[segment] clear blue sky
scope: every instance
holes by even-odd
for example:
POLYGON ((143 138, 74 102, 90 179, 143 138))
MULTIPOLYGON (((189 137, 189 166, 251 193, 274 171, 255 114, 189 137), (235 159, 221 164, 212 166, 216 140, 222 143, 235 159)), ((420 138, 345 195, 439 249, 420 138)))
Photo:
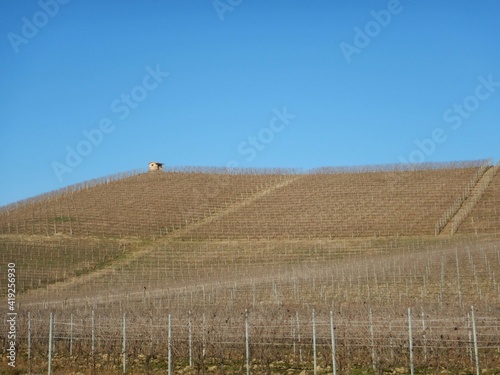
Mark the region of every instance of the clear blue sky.
POLYGON ((151 159, 173 165, 312 168, 330 166, 500 158, 500 5, 499 1, 419 0, 364 1, 332 0, 302 1, 292 0, 105 0, 4 0, 0 5, 0 141, 0 206, 85 180, 146 166, 151 159))

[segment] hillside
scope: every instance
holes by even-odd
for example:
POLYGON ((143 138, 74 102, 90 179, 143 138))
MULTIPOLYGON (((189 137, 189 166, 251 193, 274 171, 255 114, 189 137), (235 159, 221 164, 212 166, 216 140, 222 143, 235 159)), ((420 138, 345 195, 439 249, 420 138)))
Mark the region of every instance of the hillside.
MULTIPOLYGON (((14 204, 0 210, 0 234, 92 236, 114 238, 134 237, 151 239, 175 233, 178 238, 203 240, 207 239, 320 238, 374 236, 435 235, 436 225, 448 208, 475 182, 484 162, 470 162, 461 164, 433 166, 415 170, 384 168, 366 171, 348 171, 322 170, 303 173, 288 170, 248 171, 233 174, 223 170, 200 169, 134 174, 114 180, 104 179, 99 183, 61 191, 14 204)), ((497 195, 486 193, 486 207, 495 206, 497 195)), ((462 231, 473 231, 472 227, 464 227, 462 231)))
POLYGON ((208 239, 247 238, 322 238, 413 235, 434 235, 435 224, 443 213, 461 193, 473 177, 478 168, 456 168, 412 171, 380 171, 361 173, 314 173, 305 175, 283 188, 272 192, 250 205, 226 215, 222 216, 205 226, 189 232, 184 238, 208 239))
MULTIPOLYGON (((245 353, 251 356, 253 374, 284 373, 332 373, 333 317, 337 344, 336 360, 341 373, 371 374, 381 369, 408 369, 408 317, 412 310, 414 321, 414 360, 421 373, 472 373, 473 366, 480 363, 483 374, 496 374, 500 368, 500 283, 496 282, 500 271, 500 172, 486 161, 421 166, 413 169, 396 166, 352 168, 323 168, 315 171, 277 170, 171 169, 163 172, 127 173, 80 184, 0 208, 0 266, 15 264, 20 368, 26 373, 46 373, 50 316, 54 317, 55 374, 88 373, 90 367, 103 374, 123 373, 164 373, 173 365, 175 374, 243 374, 245 353), (473 357, 473 333, 480 343, 477 358, 473 357), (249 351, 245 350, 245 323, 250 336, 249 351), (472 330, 471 311, 478 313, 477 326, 472 330), (25 357, 29 346, 32 358, 25 357)), ((0 278, 0 298, 7 298, 7 278, 0 278)), ((7 343, 5 325, 0 330, 0 342, 7 343)), ((0 313, 6 314, 7 304, 2 304, 0 313)))
POLYGON ((288 171, 277 170, 266 173, 254 173, 250 170, 242 173, 214 173, 208 168, 158 173, 125 174, 124 178, 114 180, 102 179, 99 183, 89 186, 83 183, 75 189, 69 189, 12 205, 0 211, 0 234, 7 234, 96 236, 120 238, 132 236, 146 238, 158 237, 183 227, 240 200, 257 191, 289 177, 288 171))

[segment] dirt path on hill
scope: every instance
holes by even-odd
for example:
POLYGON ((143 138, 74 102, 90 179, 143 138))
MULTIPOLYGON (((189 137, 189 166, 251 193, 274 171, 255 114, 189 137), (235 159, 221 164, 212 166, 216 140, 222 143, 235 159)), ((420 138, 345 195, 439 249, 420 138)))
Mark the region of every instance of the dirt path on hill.
POLYGON ((468 216, 482 196, 500 168, 498 165, 491 167, 483 174, 474 187, 459 209, 455 214, 448 222, 441 231, 439 235, 443 236, 452 235, 456 233, 461 222, 468 216))
POLYGON ((281 181, 261 190, 241 201, 232 204, 226 208, 215 213, 197 222, 182 228, 171 233, 168 237, 170 239, 178 239, 187 234, 191 231, 208 224, 217 219, 234 212, 245 207, 259 199, 275 191, 288 185, 302 177, 302 175, 295 175, 295 176, 286 178, 284 181, 281 181))

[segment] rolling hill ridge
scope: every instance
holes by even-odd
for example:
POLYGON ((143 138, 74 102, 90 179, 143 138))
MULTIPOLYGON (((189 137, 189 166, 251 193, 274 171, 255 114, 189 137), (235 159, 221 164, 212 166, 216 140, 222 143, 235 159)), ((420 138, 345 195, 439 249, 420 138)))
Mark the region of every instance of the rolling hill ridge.
POLYGON ((413 170, 395 167, 349 170, 324 169, 303 173, 293 170, 245 170, 235 173, 220 169, 184 169, 150 173, 128 173, 116 178, 104 178, 95 183, 87 183, 4 207, 0 212, 0 234, 92 236, 106 238, 120 238, 133 237, 154 239, 177 232, 174 237, 187 240, 228 239, 252 239, 328 238, 415 235, 431 235, 448 232, 453 219, 454 232, 494 231, 499 227, 497 211, 499 196, 498 167, 491 166, 488 160, 429 166, 413 170), (462 209, 458 223, 457 214, 472 193, 474 198, 468 200, 466 212, 462 209))

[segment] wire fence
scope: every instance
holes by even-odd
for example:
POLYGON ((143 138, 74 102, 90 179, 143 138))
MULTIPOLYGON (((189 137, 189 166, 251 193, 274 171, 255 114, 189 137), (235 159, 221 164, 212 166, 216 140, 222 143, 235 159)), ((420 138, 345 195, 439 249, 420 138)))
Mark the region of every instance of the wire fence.
POLYGON ((325 167, 315 168, 307 172, 310 174, 327 174, 350 173, 382 172, 398 172, 411 171, 434 170, 454 169, 473 168, 479 168, 485 165, 491 165, 492 161, 491 159, 482 159, 478 160, 463 161, 449 162, 432 162, 420 163, 402 164, 398 163, 390 164, 366 165, 362 166, 347 166, 325 167))
MULTIPOLYGON (((18 316, 17 351, 26 358, 30 369, 38 363, 46 364, 48 372, 54 358, 77 358, 93 370, 118 367, 124 375, 131 366, 149 366, 155 362, 171 373, 180 368, 205 369, 215 366, 235 365, 248 373, 259 373, 276 366, 309 370, 315 373, 342 373, 357 366, 379 370, 383 368, 404 368, 410 374, 417 368, 435 369, 444 368, 449 370, 472 369, 479 375, 481 370, 500 367, 500 317, 481 316, 472 306, 465 316, 434 317, 417 308, 404 310, 390 316, 374 316, 370 308, 356 316, 347 316, 335 311, 301 311, 281 310, 271 315, 263 311, 246 310, 222 320, 209 312, 198 311, 175 317, 167 309, 162 316, 146 316, 123 311, 113 316, 102 316, 98 309, 84 315, 74 312, 69 314, 48 312, 24 313, 18 316)), ((3 353, 7 351, 7 324, 5 319, 2 335, 3 353)))

